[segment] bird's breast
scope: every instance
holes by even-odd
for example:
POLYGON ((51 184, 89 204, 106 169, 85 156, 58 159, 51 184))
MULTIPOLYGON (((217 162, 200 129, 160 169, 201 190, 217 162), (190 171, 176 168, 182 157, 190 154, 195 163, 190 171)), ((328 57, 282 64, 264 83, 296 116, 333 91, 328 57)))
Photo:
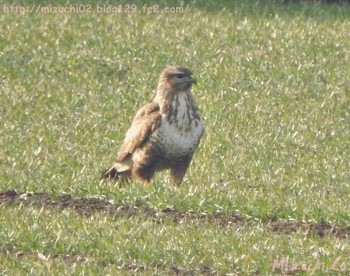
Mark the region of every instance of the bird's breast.
POLYGON ((170 158, 179 158, 193 154, 203 133, 203 120, 193 101, 191 94, 186 92, 182 92, 175 95, 170 101, 166 103, 159 128, 151 134, 151 141, 156 144, 156 148, 161 152, 165 159, 170 158))
POLYGON ((171 123, 164 117, 159 128, 153 133, 151 138, 157 145, 157 146, 165 156, 172 157, 172 158, 186 156, 192 154, 195 150, 203 133, 203 124, 201 120, 197 121, 193 120, 188 128, 178 128, 176 124, 171 123))

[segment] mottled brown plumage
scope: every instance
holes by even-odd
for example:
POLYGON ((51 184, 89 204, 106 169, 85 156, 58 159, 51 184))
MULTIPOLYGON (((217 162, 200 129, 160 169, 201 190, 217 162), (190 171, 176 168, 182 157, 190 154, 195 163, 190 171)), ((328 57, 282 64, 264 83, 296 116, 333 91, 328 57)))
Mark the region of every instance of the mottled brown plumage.
POLYGON ((167 68, 161 73, 157 90, 157 94, 153 102, 145 105, 138 111, 132 123, 118 152, 115 164, 103 173, 101 178, 118 178, 122 175, 144 182, 149 182, 156 171, 170 169, 171 182, 175 185, 180 185, 194 154, 203 133, 203 120, 195 104, 191 91, 192 83, 196 84, 196 80, 192 75, 191 71, 185 68, 172 66, 167 68))

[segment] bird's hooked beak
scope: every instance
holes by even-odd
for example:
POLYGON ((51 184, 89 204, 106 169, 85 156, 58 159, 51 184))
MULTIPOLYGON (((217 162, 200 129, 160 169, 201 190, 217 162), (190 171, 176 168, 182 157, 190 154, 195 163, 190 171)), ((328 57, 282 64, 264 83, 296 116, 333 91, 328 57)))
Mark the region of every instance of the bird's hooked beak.
POLYGON ((195 84, 196 86, 197 84, 197 80, 192 76, 190 76, 190 79, 191 83, 195 84))

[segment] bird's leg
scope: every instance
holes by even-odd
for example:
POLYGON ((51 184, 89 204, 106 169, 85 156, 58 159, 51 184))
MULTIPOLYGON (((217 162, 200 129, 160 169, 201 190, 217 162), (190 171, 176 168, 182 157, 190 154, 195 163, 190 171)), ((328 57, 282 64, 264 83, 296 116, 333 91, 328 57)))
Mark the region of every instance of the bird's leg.
POLYGON ((183 179, 186 172, 186 170, 171 170, 170 177, 170 182, 175 186, 179 187, 181 184, 183 179))
POLYGON ((181 159, 181 163, 171 168, 170 177, 170 181, 173 185, 178 187, 180 186, 188 168, 192 159, 192 154, 181 159))
POLYGON ((190 162, 190 160, 186 160, 181 166, 174 167, 171 169, 170 176, 170 181, 173 185, 178 187, 180 186, 185 175, 190 162))
POLYGON ((135 180, 140 181, 138 182, 149 184, 155 172, 155 170, 153 166, 146 166, 142 164, 134 164, 134 166, 132 172, 132 178, 135 180))

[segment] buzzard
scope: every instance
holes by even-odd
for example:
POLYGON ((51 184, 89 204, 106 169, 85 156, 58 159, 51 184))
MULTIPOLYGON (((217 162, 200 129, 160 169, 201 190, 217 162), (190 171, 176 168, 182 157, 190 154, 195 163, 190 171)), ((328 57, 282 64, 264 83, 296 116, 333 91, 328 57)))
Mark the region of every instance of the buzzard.
POLYGON ((121 176, 148 183, 157 171, 170 169, 170 177, 171 183, 177 186, 180 185, 192 159, 194 153, 198 145, 203 133, 203 119, 199 111, 196 106, 191 90, 192 85, 197 83, 190 70, 182 67, 171 66, 164 69, 160 76, 156 96, 152 102, 147 104, 140 109, 136 114, 129 129, 126 133, 125 138, 117 154, 116 162, 102 174, 102 179, 111 178, 117 179, 121 176))

